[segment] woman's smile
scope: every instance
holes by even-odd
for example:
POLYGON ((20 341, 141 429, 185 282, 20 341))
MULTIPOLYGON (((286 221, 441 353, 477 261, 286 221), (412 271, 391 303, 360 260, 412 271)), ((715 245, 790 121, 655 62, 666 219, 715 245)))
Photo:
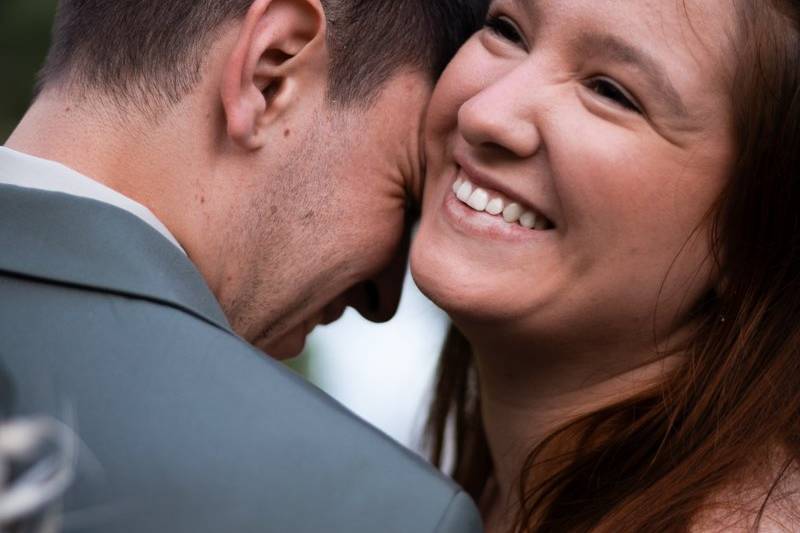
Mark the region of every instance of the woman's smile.
POLYGON ((554 230, 555 225, 542 210, 505 187, 502 181, 480 172, 461 158, 455 172, 450 190, 444 189, 442 212, 448 221, 455 229, 476 237, 487 237, 494 240, 518 242, 528 242, 541 238, 543 233, 554 230))
POLYGON ((768 505, 789 496, 791 511, 778 510, 782 531, 800 524, 797 411, 800 400, 797 377, 798 256, 796 203, 798 192, 798 13, 797 2, 748 0, 493 0, 483 29, 461 48, 435 88, 426 124, 427 179, 421 225, 411 253, 412 272, 420 289, 449 314, 454 324, 446 342, 430 420, 436 462, 456 434, 455 475, 482 503, 488 531, 757 531, 753 524, 768 523, 768 505))
MULTIPOLYGON (((421 227, 412 254, 412 269, 422 290, 458 319, 505 323, 494 332, 502 338, 504 328, 528 332, 527 343, 543 332, 549 339, 582 340, 584 345, 642 345, 652 340, 653 310, 660 303, 665 319, 657 328, 664 333, 674 326, 673 319, 712 283, 704 264, 709 247, 697 231, 728 176, 732 142, 723 78, 717 66, 725 47, 714 43, 720 55, 708 54, 708 43, 699 36, 684 39, 685 13, 675 6, 636 4, 621 12, 613 1, 549 1, 532 3, 498 0, 492 4, 486 26, 460 50, 435 89, 427 123, 426 145, 428 174, 421 227), (649 25, 631 21, 664 20, 656 40, 649 25), (584 308, 590 300, 597 312, 588 317, 584 308)), ((708 31, 725 43, 723 18, 708 31)), ((715 9, 691 4, 697 16, 710 17, 715 9)))

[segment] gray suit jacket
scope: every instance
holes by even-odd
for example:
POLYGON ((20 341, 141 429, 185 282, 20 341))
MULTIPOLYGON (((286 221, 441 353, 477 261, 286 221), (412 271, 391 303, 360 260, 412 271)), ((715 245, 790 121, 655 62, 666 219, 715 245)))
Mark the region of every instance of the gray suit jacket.
POLYGON ((6 382, 0 385, 6 415, 49 414, 71 423, 82 440, 77 463, 78 476, 63 505, 66 531, 117 532, 279 532, 470 533, 482 530, 475 506, 455 485, 313 387, 250 347, 233 333, 209 289, 190 261, 153 229, 129 213, 101 203, 70 196, 0 185, 0 370, 6 382))

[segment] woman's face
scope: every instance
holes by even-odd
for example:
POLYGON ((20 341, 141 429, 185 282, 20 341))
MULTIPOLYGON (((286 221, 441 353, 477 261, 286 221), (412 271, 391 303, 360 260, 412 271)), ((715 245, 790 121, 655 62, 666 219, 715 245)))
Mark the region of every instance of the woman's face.
POLYGON ((610 344, 652 341, 654 325, 661 336, 676 328, 676 320, 713 284, 705 217, 723 188, 734 158, 726 71, 734 60, 730 45, 737 24, 731 0, 495 0, 486 26, 461 49, 435 90, 427 125, 428 177, 421 228, 412 253, 412 269, 419 286, 465 329, 483 327, 505 338, 545 336, 557 343, 610 344))

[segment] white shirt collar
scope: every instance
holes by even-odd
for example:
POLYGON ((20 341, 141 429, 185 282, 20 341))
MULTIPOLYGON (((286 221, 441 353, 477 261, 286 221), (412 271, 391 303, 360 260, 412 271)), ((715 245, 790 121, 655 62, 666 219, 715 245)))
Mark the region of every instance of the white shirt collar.
POLYGON ((52 192, 58 192, 99 201, 127 211, 151 226, 183 252, 185 252, 174 236, 158 218, 147 208, 141 204, 102 184, 59 163, 25 154, 0 145, 0 184, 10 185, 52 192))

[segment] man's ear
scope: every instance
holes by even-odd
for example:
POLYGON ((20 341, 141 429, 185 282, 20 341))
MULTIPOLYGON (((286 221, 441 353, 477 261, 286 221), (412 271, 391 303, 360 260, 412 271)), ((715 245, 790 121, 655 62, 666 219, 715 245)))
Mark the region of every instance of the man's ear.
POLYGON ((269 139, 270 126, 289 108, 303 81, 303 72, 326 72, 325 38, 326 26, 324 11, 319 0, 255 0, 243 20, 240 33, 232 51, 226 62, 222 80, 221 97, 227 121, 228 136, 238 145, 249 150, 261 149, 269 139))

